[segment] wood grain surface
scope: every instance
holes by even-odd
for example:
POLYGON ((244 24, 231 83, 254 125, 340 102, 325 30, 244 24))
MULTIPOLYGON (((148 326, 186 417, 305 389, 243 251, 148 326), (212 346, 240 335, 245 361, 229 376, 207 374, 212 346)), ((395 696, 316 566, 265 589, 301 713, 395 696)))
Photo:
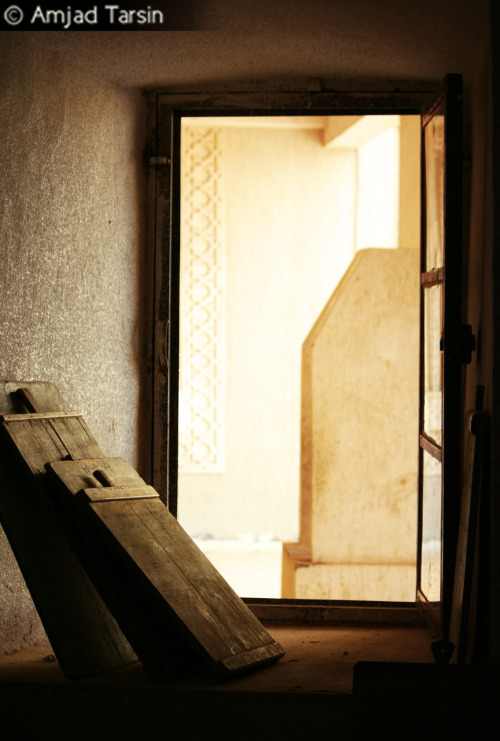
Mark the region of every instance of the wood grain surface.
MULTIPOLYGON (((47 493, 45 463, 68 455, 69 451, 62 442, 60 432, 74 456, 102 453, 86 428, 77 421, 60 418, 53 428, 46 420, 4 422, 0 443, 0 519, 15 555, 56 656, 67 678, 79 678, 95 674, 133 661, 137 658, 114 618, 93 585, 70 544, 68 531, 47 493)), ((65 404, 54 384, 39 382, 21 383, 4 381, 0 386, 0 414, 22 414, 26 408, 17 392, 19 388, 27 388, 39 412, 65 412, 65 404)))
MULTIPOLYGON (((283 650, 223 578, 167 509, 152 487, 147 487, 131 466, 122 459, 101 459, 53 462, 47 466, 53 476, 58 478, 66 491, 66 508, 74 511, 73 520, 78 520, 81 532, 88 528, 86 540, 98 543, 100 553, 86 554, 90 560, 100 559, 108 564, 110 585, 102 585, 103 593, 119 584, 129 586, 117 599, 122 616, 122 627, 130 622, 123 613, 138 614, 142 606, 144 629, 150 636, 148 621, 153 615, 162 632, 156 639, 156 665, 161 652, 168 658, 168 646, 163 652, 164 636, 173 633, 184 639, 217 674, 228 677, 275 661, 283 655, 283 650), (105 472, 108 484, 103 486, 95 476, 96 470, 105 472)), ((139 656, 144 655, 144 646, 127 633, 139 656)))

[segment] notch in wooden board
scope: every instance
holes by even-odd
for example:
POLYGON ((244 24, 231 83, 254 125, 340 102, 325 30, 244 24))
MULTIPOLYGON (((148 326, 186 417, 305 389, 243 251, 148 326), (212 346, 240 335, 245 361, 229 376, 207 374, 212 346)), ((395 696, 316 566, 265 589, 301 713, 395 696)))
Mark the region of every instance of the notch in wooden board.
POLYGON ((82 490, 121 487, 145 487, 146 483, 129 462, 121 457, 103 457, 87 458, 74 461, 58 461, 48 462, 46 466, 47 471, 51 472, 55 478, 69 493, 75 495, 82 490))
POLYGON ((21 402, 28 412, 35 412, 40 411, 37 407, 37 401, 29 387, 20 387, 12 394, 21 402))
POLYGON ((43 412, 66 411, 68 407, 55 384, 50 382, 36 381, 2 381, 0 384, 0 413, 14 413, 23 411, 34 412, 43 412))

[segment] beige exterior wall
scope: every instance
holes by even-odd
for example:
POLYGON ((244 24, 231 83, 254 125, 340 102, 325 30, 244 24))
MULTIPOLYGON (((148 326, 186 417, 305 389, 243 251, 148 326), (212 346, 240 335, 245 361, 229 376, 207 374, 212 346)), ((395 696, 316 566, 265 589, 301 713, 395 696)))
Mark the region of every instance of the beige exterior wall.
POLYGON ((293 545, 284 561, 283 596, 304 598, 411 600, 415 592, 417 493, 419 284, 418 279, 419 252, 411 249, 385 250, 372 249, 359 252, 304 344, 303 353, 301 532, 300 544, 304 550, 299 566, 294 561, 293 545), (295 586, 290 572, 295 572, 295 586))
POLYGON ((310 379, 310 387, 304 386, 305 424, 309 419, 310 428, 303 428, 304 445, 310 446, 311 469, 309 473, 312 500, 311 547, 313 561, 347 563, 413 563, 415 559, 418 437, 418 358, 419 312, 418 253, 413 250, 366 250, 359 253, 304 345, 304 375, 310 379))
POLYGON ((421 124, 419 116, 406 116, 400 117, 399 138, 400 161, 399 176, 399 246, 403 248, 420 249, 420 136, 421 124))
MULTIPOLYGON (((281 129, 274 118, 267 124, 224 120, 218 129, 209 129, 218 119, 186 123, 185 139, 200 142, 201 180, 210 181, 206 162, 212 162, 212 191, 196 189, 194 197, 208 206, 203 211, 203 245, 211 234, 207 221, 213 213, 214 231, 220 242, 217 258, 204 247, 198 269, 206 275, 208 261, 217 259, 223 316, 200 327, 198 338, 218 324, 221 337, 213 352, 221 355, 214 370, 224 376, 219 397, 223 441, 222 470, 179 474, 179 519, 192 535, 226 539, 251 534, 255 537, 267 535, 282 540, 298 538, 300 471, 300 397, 304 384, 301 367, 302 344, 323 311, 358 247, 371 239, 374 245, 399 246, 400 163, 419 150, 418 130, 405 139, 404 151, 399 144, 400 117, 341 117, 349 141, 337 140, 332 129, 302 129, 285 118, 281 129), (188 137, 187 129, 200 133, 188 137)), ((322 364, 335 378, 338 349, 330 336, 331 349, 321 344, 322 364)), ((193 164, 190 159, 180 188, 187 192, 193 180, 193 164)), ((346 319, 365 331, 364 307, 346 319)), ((199 209, 184 218, 197 223, 201 218, 199 209)), ((205 320, 213 298, 199 315, 205 320)), ((418 197, 418 169, 413 185, 418 197)), ((183 388, 183 396, 189 396, 189 387, 183 388)), ((208 415, 199 418, 200 429, 208 415)), ((202 401, 207 405, 207 392, 202 401)))
POLYGON ((399 116, 397 116, 397 124, 389 127, 360 146, 357 150, 357 207, 356 230, 356 250, 365 249, 370 247, 395 248, 399 246, 399 182, 400 172, 399 149, 399 116))
POLYGON ((415 598, 415 587, 416 575, 415 564, 392 564, 388 563, 376 564, 332 564, 312 563, 305 568, 297 568, 295 572, 295 598, 308 599, 381 601, 394 601, 413 602, 415 598))
MULTIPOLYGON (((337 286, 356 249, 371 240, 375 246, 399 247, 401 226, 419 214, 419 172, 413 166, 419 155, 419 119, 404 120, 400 147, 400 116, 387 117, 342 117, 343 133, 336 139, 331 126, 325 131, 269 127, 224 123, 216 130, 217 119, 186 123, 184 138, 199 146, 201 169, 197 178, 189 155, 181 190, 187 193, 194 181, 207 183, 202 192, 197 184, 192 199, 200 205, 181 219, 191 240, 202 235, 200 263, 189 263, 190 273, 207 275, 209 259, 218 264, 222 315, 207 323, 214 298, 205 287, 210 299, 201 312, 199 297, 203 280, 199 279, 193 305, 204 322, 195 336, 204 343, 201 361, 208 362, 207 335, 218 325, 220 337, 212 352, 219 356, 213 370, 224 376, 219 388, 223 443, 222 470, 179 474, 179 520, 194 537, 224 539, 252 538, 297 539, 299 510, 302 514, 300 545, 308 551, 308 568, 295 568, 294 554, 285 550, 282 576, 284 597, 412 600, 415 588, 418 373, 418 251, 406 249, 391 257, 389 249, 362 251, 337 286), (209 252, 211 213, 219 248, 209 252), (191 222, 204 227, 191 235, 191 222), (395 425, 399 444, 394 450, 395 425), (302 394, 302 428, 299 408, 302 394), (301 471, 299 443, 302 436, 301 471)), ((209 415, 204 410, 197 423, 201 430, 209 415)), ((183 397, 191 394, 180 373, 183 397)), ((181 359, 189 350, 188 340, 183 341, 181 359)), ((206 411, 208 394, 200 398, 206 411)))
POLYGON ((418 252, 411 250, 367 250, 359 253, 304 345, 305 376, 310 377, 310 387, 304 386, 304 403, 308 408, 302 421, 311 427, 303 429, 304 445, 310 445, 311 470, 308 477, 311 483, 312 509, 311 551, 313 561, 348 563, 411 563, 415 561, 418 436, 418 357, 419 313, 418 252))
POLYGON ((354 255, 355 244, 356 152, 325 150, 319 130, 224 127, 219 132, 222 202, 225 219, 225 249, 226 258, 224 294, 226 368, 224 390, 224 470, 219 473, 180 474, 179 482, 179 520, 192 535, 209 534, 217 538, 229 538, 251 533, 258 537, 268 533, 279 539, 296 538, 298 533, 300 450, 301 345, 354 255))

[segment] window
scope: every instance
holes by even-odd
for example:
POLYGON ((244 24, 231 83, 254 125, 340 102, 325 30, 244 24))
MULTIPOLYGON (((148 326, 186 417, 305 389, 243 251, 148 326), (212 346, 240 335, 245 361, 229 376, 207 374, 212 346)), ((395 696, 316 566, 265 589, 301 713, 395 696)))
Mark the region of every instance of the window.
POLYGON ((421 354, 419 544, 419 558, 417 580, 417 598, 438 630, 447 635, 450 619, 460 500, 462 415, 461 390, 462 364, 470 361, 466 338, 468 328, 462 326, 461 282, 462 258, 461 203, 462 199, 461 81, 459 76, 449 76, 444 89, 424 111, 422 118, 422 202, 423 220, 421 260, 421 354))
MULTIPOLYGON (((155 122, 153 134, 152 163, 157 165, 154 181, 156 193, 155 250, 155 323, 153 349, 155 364, 153 375, 153 482, 172 512, 177 513, 178 452, 179 436, 179 292, 181 219, 180 212, 180 176, 181 122, 183 117, 252 116, 340 116, 420 114, 427 93, 391 93, 375 95, 298 92, 265 94, 252 93, 190 94, 159 93, 154 95, 155 122)), ((436 388, 435 345, 433 358, 427 353, 426 362, 428 389, 424 397, 427 410, 433 404, 439 406, 440 388, 436 388)), ((429 536, 424 521, 430 506, 426 503, 420 510, 421 542, 423 549, 422 564, 429 556, 429 536)), ((441 601, 421 579, 423 571, 419 568, 419 600, 426 605, 441 601)), ((428 325, 425 336, 430 347, 433 318, 436 314, 435 303, 424 297, 423 301, 430 306, 423 313, 428 325)), ((423 469, 423 498, 431 480, 428 463, 423 469)), ((437 285, 424 279, 425 294, 434 295, 430 290, 437 285)), ((451 417, 456 414, 456 396, 450 403, 451 417)), ((440 122, 436 119, 432 129, 436 141, 440 122)), ((428 454, 428 446, 420 448, 423 464, 428 454)), ((421 441, 432 439, 422 427, 421 441)), ((459 287, 459 269, 451 281, 459 287)), ((447 460, 451 461, 452 454, 447 452, 447 460)), ((451 388, 448 381, 444 393, 451 388)))

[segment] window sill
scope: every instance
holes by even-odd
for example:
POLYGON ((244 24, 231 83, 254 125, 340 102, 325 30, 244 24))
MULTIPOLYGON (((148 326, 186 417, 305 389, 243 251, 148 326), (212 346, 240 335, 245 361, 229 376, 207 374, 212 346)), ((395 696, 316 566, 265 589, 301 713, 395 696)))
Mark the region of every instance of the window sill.
POLYGON ((286 655, 276 664, 226 682, 215 679, 206 669, 185 677, 150 678, 143 670, 139 662, 86 679, 75 681, 65 679, 56 661, 47 659, 53 652, 49 643, 23 649, 15 654, 0 658, 0 686, 5 682, 16 682, 33 685, 66 685, 88 689, 95 687, 163 688, 167 691, 209 691, 350 695, 352 691, 354 665, 360 661, 372 661, 433 663, 431 648, 432 637, 427 625, 386 625, 279 624, 265 621, 266 627, 285 649, 286 655))

